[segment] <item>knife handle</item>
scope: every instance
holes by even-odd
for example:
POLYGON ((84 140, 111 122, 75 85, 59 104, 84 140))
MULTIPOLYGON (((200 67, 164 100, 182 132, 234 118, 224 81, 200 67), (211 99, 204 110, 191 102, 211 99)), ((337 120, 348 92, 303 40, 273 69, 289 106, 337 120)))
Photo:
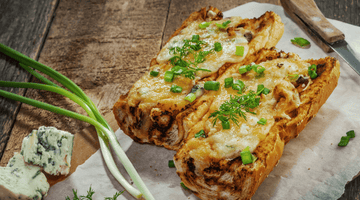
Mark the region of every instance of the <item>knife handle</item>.
POLYGON ((280 0, 283 7, 286 12, 302 29, 306 31, 306 33, 326 52, 331 52, 332 50, 324 41, 330 44, 345 39, 345 35, 339 30, 335 27, 326 19, 313 0, 280 0), (318 36, 312 32, 315 31, 318 35, 318 36), (319 36, 322 38, 320 40, 319 36))

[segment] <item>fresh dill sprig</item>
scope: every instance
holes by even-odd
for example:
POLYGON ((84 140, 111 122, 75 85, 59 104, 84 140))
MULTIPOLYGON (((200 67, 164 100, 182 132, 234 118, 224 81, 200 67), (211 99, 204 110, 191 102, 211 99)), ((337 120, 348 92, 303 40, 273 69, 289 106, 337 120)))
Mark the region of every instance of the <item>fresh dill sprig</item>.
POLYGON ((116 200, 118 196, 119 196, 125 191, 118 191, 120 192, 116 192, 113 197, 106 197, 105 200, 116 200))
MULTIPOLYGON (((91 185, 88 191, 87 190, 87 195, 85 196, 81 195, 80 198, 77 193, 77 190, 72 189, 74 197, 73 196, 73 200, 92 200, 92 196, 93 196, 95 192, 96 191, 92 190, 91 185)), ((113 197, 105 197, 104 200, 115 200, 125 191, 118 191, 120 192, 116 192, 113 197)), ((70 200, 72 199, 68 196, 64 199, 69 200, 70 200)))
POLYGON ((260 99, 254 91, 250 90, 248 93, 241 96, 234 95, 234 96, 230 95, 230 99, 222 104, 220 105, 219 110, 217 110, 210 115, 209 118, 213 117, 215 118, 212 122, 214 127, 218 119, 219 120, 223 123, 222 124, 226 123, 231 120, 232 121, 233 121, 237 126, 239 121, 238 120, 240 116, 246 120, 246 116, 245 114, 246 112, 254 114, 257 114, 251 111, 251 109, 253 109, 258 106, 259 106, 260 99))

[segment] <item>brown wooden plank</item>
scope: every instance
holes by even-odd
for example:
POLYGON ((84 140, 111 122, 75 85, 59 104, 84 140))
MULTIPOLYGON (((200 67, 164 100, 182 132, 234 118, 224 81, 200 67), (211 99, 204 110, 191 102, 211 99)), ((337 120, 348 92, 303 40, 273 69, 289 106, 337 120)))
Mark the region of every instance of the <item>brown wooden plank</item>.
POLYGON ((339 20, 348 23, 355 25, 360 26, 360 0, 315 0, 316 3, 319 8, 327 18, 339 20))
MULTIPOLYGON (((40 51, 42 47, 52 19, 58 0, 30 0, 26 1, 16 0, 2 0, 0 3, 0 42, 24 54, 29 56, 34 59, 38 59, 40 51)), ((16 115, 19 109, 20 103, 0 97, 0 158, 2 157, 5 147, 11 132, 12 127, 14 123, 16 115)), ((0 54, 0 80, 13 81, 21 81, 28 82, 31 75, 21 68, 17 66, 17 62, 9 58, 2 54, 0 54)), ((17 94, 24 95, 25 90, 23 89, 0 88, 17 94)))

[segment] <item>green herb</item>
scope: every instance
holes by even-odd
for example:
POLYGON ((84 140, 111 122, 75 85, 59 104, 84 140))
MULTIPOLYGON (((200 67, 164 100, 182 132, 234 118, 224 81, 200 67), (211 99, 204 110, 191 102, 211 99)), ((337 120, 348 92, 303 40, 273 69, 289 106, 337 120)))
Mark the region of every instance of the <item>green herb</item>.
POLYGON ((242 80, 236 80, 238 81, 234 81, 236 82, 232 84, 232 89, 240 91, 237 93, 242 94, 243 90, 245 89, 245 85, 244 82, 240 81, 242 80))
POLYGON ((202 29, 204 29, 208 27, 212 22, 211 21, 209 22, 203 22, 199 24, 199 28, 202 29))
POLYGON ((189 93, 184 99, 190 102, 192 102, 196 99, 196 95, 193 93, 189 93))
POLYGON ((291 40, 291 41, 293 44, 298 45, 302 47, 305 47, 311 44, 310 43, 309 41, 305 39, 300 37, 297 37, 291 40))
POLYGON ((168 163, 168 167, 170 168, 174 168, 175 166, 174 161, 173 160, 169 160, 168 163))
POLYGON ((158 76, 159 72, 157 71, 152 71, 151 70, 150 75, 154 77, 158 76))
POLYGON ((348 136, 342 136, 340 142, 339 141, 338 146, 343 146, 341 147, 346 146, 347 146, 348 142, 349 144, 350 137, 348 136))
POLYGON ((212 113, 209 117, 210 118, 214 117, 215 118, 212 123, 214 127, 215 125, 217 120, 220 120, 222 122, 226 123, 226 121, 233 121, 237 126, 238 124, 238 117, 242 117, 246 120, 245 112, 248 112, 254 114, 256 114, 249 109, 253 109, 259 105, 260 100, 261 99, 256 97, 256 93, 250 89, 249 93, 244 95, 240 96, 235 95, 235 96, 230 95, 230 99, 222 104, 220 105, 219 109, 212 113))
POLYGON ((213 90, 215 91, 219 90, 220 87, 220 83, 217 81, 206 81, 204 85, 204 89, 209 90, 213 90))
POLYGON ((240 152, 242 153, 240 153, 243 164, 246 164, 244 165, 249 164, 255 162, 255 159, 256 161, 257 157, 253 156, 250 151, 249 148, 249 146, 248 146, 242 151, 240 152))
POLYGON ((338 146, 344 147, 342 146, 347 146, 347 143, 348 145, 350 139, 355 137, 355 133, 354 130, 351 130, 347 132, 346 135, 348 136, 343 136, 338 144, 338 146))
POLYGON ((239 73, 242 74, 243 74, 251 70, 252 69, 251 65, 244 65, 239 68, 239 73))
POLYGON ((201 137, 206 138, 206 136, 204 130, 200 130, 199 132, 195 134, 195 138, 197 138, 201 137))
POLYGON ((308 67, 308 73, 311 78, 311 79, 315 79, 317 76, 316 69, 317 71, 317 66, 314 64, 312 64, 312 65, 308 67))
POLYGON ((143 194, 146 199, 154 199, 123 150, 121 148, 111 127, 101 115, 95 105, 75 83, 56 71, 10 48, 0 43, 0 51, 20 62, 22 67, 29 71, 37 77, 46 84, 28 83, 21 83, 5 81, 0 81, 0 87, 7 87, 30 88, 36 89, 45 90, 57 93, 69 98, 82 107, 87 113, 89 117, 61 108, 8 92, 0 89, 0 96, 1 96, 40 108, 63 115, 89 123, 95 126, 98 136, 104 159, 111 173, 127 191, 135 197, 140 198, 143 194), (124 177, 120 173, 113 159, 109 147, 110 143, 116 154, 121 160, 123 165, 130 175, 141 192, 141 193, 126 181, 124 177), (37 73, 35 70, 38 70, 49 76, 67 88, 68 90, 64 89, 37 73))
POLYGON ((222 50, 222 46, 221 43, 217 42, 216 41, 214 45, 214 49, 217 53, 218 52, 222 50))
POLYGON ((182 87, 176 85, 172 85, 170 89, 171 92, 176 93, 181 93, 182 91, 182 87))
POLYGON ((352 131, 349 131, 346 133, 348 137, 349 136, 350 138, 354 138, 355 137, 355 133, 354 130, 350 130, 352 131))
POLYGON ((166 71, 164 75, 164 80, 167 82, 172 82, 174 78, 174 72, 170 71, 166 71))
POLYGON ((222 126, 222 128, 225 129, 230 129, 230 122, 227 120, 223 120, 222 122, 221 120, 222 126))
POLYGON ((256 123, 263 125, 265 125, 267 121, 267 119, 263 118, 262 118, 256 123))
POLYGON ((267 88, 264 88, 266 87, 262 84, 260 84, 257 86, 257 90, 256 94, 259 95, 262 93, 266 95, 271 91, 267 88))
MULTIPOLYGON (((92 190, 91 185, 88 191, 87 190, 87 195, 85 196, 81 195, 80 198, 77 193, 77 190, 72 190, 73 192, 73 196, 74 194, 73 200, 92 200, 93 197, 92 196, 94 195, 95 191, 92 190)), ((118 196, 119 196, 125 191, 119 191, 118 193, 117 191, 113 197, 106 197, 103 199, 108 200, 116 200, 118 196)), ((64 199, 69 200, 70 200, 72 199, 68 196, 64 199)))
POLYGON ((205 58, 206 56, 216 50, 215 49, 215 48, 209 51, 200 51, 202 47, 200 46, 203 45, 209 45, 205 42, 200 40, 200 36, 198 35, 193 35, 191 40, 186 40, 188 39, 183 40, 185 44, 181 47, 174 47, 169 49, 171 54, 175 55, 171 58, 169 60, 171 64, 177 68, 173 70, 179 72, 174 74, 177 75, 182 75, 188 78, 193 79, 195 78, 195 73, 198 71, 203 71, 212 72, 209 70, 196 67, 199 63, 203 63, 206 59, 205 58), (194 60, 193 61, 189 61, 183 60, 186 58, 191 55, 192 55, 194 60), (180 72, 179 67, 182 67, 180 72))
POLYGON ((225 29, 230 22, 231 24, 231 21, 229 20, 225 22, 224 22, 221 24, 216 23, 216 26, 220 28, 221 29, 225 29))
POLYGON ((225 78, 224 82, 225 84, 225 88, 228 88, 232 86, 233 84, 233 77, 228 77, 230 78, 225 78))
POLYGON ((113 197, 105 197, 105 200, 116 200, 118 196, 119 197, 124 191, 118 191, 120 192, 116 192, 113 197))
POLYGON ((292 75, 288 74, 287 76, 291 78, 290 79, 291 81, 295 81, 299 78, 299 74, 290 74, 292 75))
POLYGON ((262 74, 265 70, 265 68, 263 66, 259 65, 253 65, 251 66, 254 71, 258 74, 262 74))
POLYGON ((244 46, 236 46, 236 50, 235 55, 239 56, 243 56, 244 52, 244 46))
POLYGON ((184 189, 188 189, 183 182, 180 183, 181 187, 183 187, 184 189))

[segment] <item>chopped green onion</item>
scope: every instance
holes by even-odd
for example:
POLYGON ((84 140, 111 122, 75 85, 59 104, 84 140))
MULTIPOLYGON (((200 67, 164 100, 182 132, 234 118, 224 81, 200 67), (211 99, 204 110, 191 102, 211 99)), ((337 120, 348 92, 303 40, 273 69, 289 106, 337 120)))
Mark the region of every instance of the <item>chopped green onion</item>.
POLYGON ((263 92, 262 93, 266 95, 271 91, 267 88, 264 88, 263 92))
POLYGON ((231 21, 229 20, 225 22, 224 22, 221 24, 216 23, 216 26, 220 28, 221 29, 225 29, 230 22, 231 24, 231 21))
POLYGON ((289 76, 291 81, 295 81, 299 78, 299 74, 290 74, 286 75, 289 76))
POLYGON ((233 84, 233 77, 228 77, 230 78, 225 78, 224 83, 225 81, 225 88, 228 88, 232 86, 233 84))
POLYGON ((256 123, 263 125, 265 125, 267 121, 267 119, 263 118, 262 118, 256 123))
POLYGON ((251 70, 252 69, 251 65, 244 65, 239 68, 239 73, 242 74, 243 74, 251 70))
POLYGON ((211 21, 209 22, 203 22, 199 24, 199 28, 202 29, 204 29, 208 27, 212 22, 211 21))
POLYGON ((297 37, 291 40, 291 41, 293 44, 298 45, 302 47, 305 47, 311 44, 310 43, 309 41, 305 39, 300 37, 297 37))
POLYGON ((171 92, 176 93, 181 93, 182 91, 182 87, 176 85, 172 85, 170 89, 171 92))
POLYGON ((151 70, 150 75, 154 77, 158 76, 159 72, 157 71, 152 71, 151 70))
POLYGON ((347 145, 349 142, 350 137, 348 136, 343 136, 338 144, 338 146, 347 146, 347 145))
POLYGON ((200 130, 199 132, 195 134, 195 138, 203 137, 204 139, 206 136, 204 130, 200 130))
POLYGON ((243 164, 246 164, 244 165, 248 164, 253 163, 253 157, 249 149, 249 146, 247 146, 244 150, 240 152, 241 157, 243 164))
POLYGON ((257 87, 257 95, 260 95, 262 93, 266 95, 271 91, 267 88, 264 88, 266 87, 262 84, 259 84, 257 87))
POLYGON ((168 163, 168 167, 170 168, 174 168, 175 166, 174 161, 173 160, 169 160, 168 163))
POLYGON ((355 137, 355 133, 354 130, 350 130, 352 131, 349 131, 346 133, 348 137, 349 136, 350 138, 354 138, 355 137))
POLYGON ((200 37, 199 35, 192 35, 192 41, 195 42, 199 41, 200 37))
POLYGON ((209 90, 213 90, 215 91, 219 90, 220 84, 218 81, 207 81, 206 83, 205 81, 204 88, 204 89, 209 90))
POLYGON ((235 55, 239 56, 243 56, 244 52, 244 46, 236 46, 236 50, 235 55))
POLYGON ((308 67, 308 73, 311 78, 311 79, 315 79, 317 76, 316 69, 317 71, 317 66, 314 64, 312 64, 312 65, 308 67))
POLYGON ((190 102, 192 102, 196 99, 196 95, 193 93, 189 93, 184 99, 190 102))
POLYGON ((184 189, 188 189, 182 181, 180 184, 184 189))
POLYGON ((262 66, 260 65, 252 65, 252 69, 257 73, 260 74, 264 72, 265 70, 266 69, 262 66))
POLYGON ((218 52, 222 50, 222 46, 221 43, 217 42, 214 44, 214 49, 217 53, 218 52))
POLYGON ((232 84, 232 89, 237 90, 240 92, 242 92, 245 87, 244 81, 243 83, 241 80, 236 80, 238 81, 234 81, 236 82, 232 84))
POLYGON ((220 122, 222 122, 222 128, 225 129, 230 129, 230 122, 228 120, 224 120, 220 122))
POLYGON ((186 67, 182 67, 177 65, 175 66, 170 70, 176 75, 178 75, 182 74, 182 72, 187 70, 187 68, 186 67))
POLYGON ((174 72, 170 71, 166 71, 164 75, 164 80, 167 82, 172 82, 174 78, 174 72))

